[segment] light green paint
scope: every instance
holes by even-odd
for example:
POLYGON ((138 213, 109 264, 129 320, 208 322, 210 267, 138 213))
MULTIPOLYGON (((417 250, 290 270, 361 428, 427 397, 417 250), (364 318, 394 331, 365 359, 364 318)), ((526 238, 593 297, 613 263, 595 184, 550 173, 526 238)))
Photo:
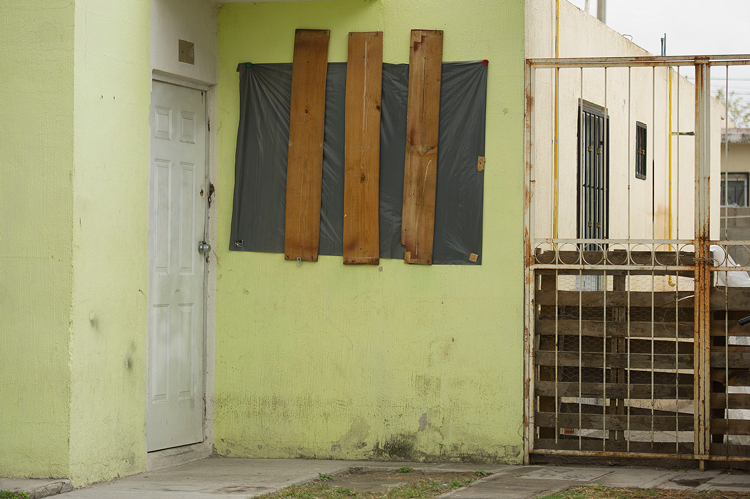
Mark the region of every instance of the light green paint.
POLYGON ((73 302, 70 346, 71 380, 70 477, 76 486, 145 470, 145 432, 147 304, 147 264, 150 60, 149 55, 150 3, 142 0, 75 0, 75 142, 73 188, 73 302))
POLYGON ((1 2, 0 10, 0 184, 2 191, 0 198, 0 394, 0 434, 3 440, 0 455, 0 476, 47 477, 66 476, 68 464, 69 391, 68 344, 71 298, 72 222, 73 92, 73 8, 69 0, 13 0, 1 2))
POLYGON ((0 218, 0 373, 0 432, 4 438, 0 457, 0 476, 68 477, 78 486, 145 470, 145 430, 147 227, 150 65, 149 60, 149 2, 141 0, 108 1, 104 0, 28 0, 5 3, 0 8, 0 82, 3 104, 0 109, 0 183, 3 187, 0 218))
POLYGON ((219 16, 218 161, 218 238, 215 409, 215 447, 221 455, 264 457, 370 458, 459 459, 517 462, 522 460, 523 354, 523 224, 524 9, 522 0, 398 0, 342 1, 224 5, 219 16), (237 64, 241 62, 266 63, 292 61, 294 28, 330 29, 329 61, 346 61, 348 31, 384 31, 384 62, 408 63, 410 29, 444 29, 444 61, 489 59, 483 266, 408 266, 399 260, 381 260, 382 272, 371 266, 343 266, 341 257, 321 257, 318 263, 285 262, 280 254, 229 252, 235 149, 239 106, 237 64))

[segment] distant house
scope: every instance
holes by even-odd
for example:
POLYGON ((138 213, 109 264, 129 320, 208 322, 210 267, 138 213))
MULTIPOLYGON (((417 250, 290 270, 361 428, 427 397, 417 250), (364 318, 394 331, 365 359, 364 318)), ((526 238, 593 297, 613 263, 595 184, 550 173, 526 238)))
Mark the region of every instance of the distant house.
POLYGON ((721 239, 750 241, 750 205, 748 201, 748 186, 750 182, 750 128, 729 128, 722 130, 721 161, 721 239))
MULTIPOLYGON (((80 486, 217 453, 229 457, 430 460, 521 463, 524 456, 524 59, 554 56, 554 0, 397 0, 213 3, 201 0, 12 0, 0 6, 0 78, 4 105, 0 107, 0 183, 4 188, 0 228, 0 430, 4 437, 0 476, 67 477, 80 486), (344 266, 341 256, 321 255, 317 262, 287 260, 278 253, 233 251, 245 243, 231 239, 240 105, 238 65, 292 63, 296 29, 330 30, 328 62, 346 63, 349 32, 382 31, 384 64, 409 63, 411 29, 443 30, 443 61, 487 61, 484 154, 471 173, 482 178, 481 243, 463 265, 414 265, 382 257, 378 265, 344 266)), ((632 56, 645 52, 563 0, 560 18, 561 56, 632 56)), ((643 125, 647 137, 667 130, 639 109, 624 123, 621 112, 594 93, 585 96, 586 111, 601 118, 607 103, 613 135, 643 125)), ((657 233, 665 232, 663 193, 651 191, 651 163, 664 155, 648 151, 644 179, 634 180, 634 196, 648 214, 657 209, 657 233)), ((575 118, 565 128, 564 188, 573 193, 575 118)), ((559 227, 574 236, 576 216, 569 214, 559 227)), ((611 158, 620 175, 638 174, 611 158)), ((665 183, 663 164, 658 167, 658 183, 665 183)), ((624 184, 613 176, 613 192, 624 184)))

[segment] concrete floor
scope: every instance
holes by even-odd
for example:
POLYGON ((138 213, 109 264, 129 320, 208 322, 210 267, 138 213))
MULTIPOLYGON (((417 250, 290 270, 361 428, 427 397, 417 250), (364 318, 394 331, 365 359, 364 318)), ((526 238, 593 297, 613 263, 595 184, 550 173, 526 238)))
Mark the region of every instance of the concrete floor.
MULTIPOLYGON (((390 470, 405 466, 428 472, 473 471, 479 469, 493 474, 468 486, 444 495, 444 499, 524 499, 543 496, 578 485, 598 484, 615 487, 659 488, 685 490, 713 490, 741 492, 750 495, 750 474, 746 472, 723 473, 717 470, 702 472, 695 470, 684 471, 646 467, 536 466, 494 466, 470 464, 427 464, 421 463, 264 459, 210 458, 169 469, 146 473, 63 493, 59 499, 97 498, 108 499, 152 498, 157 499, 217 499, 221 497, 248 498, 269 493, 291 485, 307 482, 318 477, 318 473, 335 474, 354 468, 390 470)), ((27 481, 19 490, 32 490, 31 486, 42 486, 44 481, 27 481)), ((0 489, 14 489, 12 481, 0 478, 0 489)))

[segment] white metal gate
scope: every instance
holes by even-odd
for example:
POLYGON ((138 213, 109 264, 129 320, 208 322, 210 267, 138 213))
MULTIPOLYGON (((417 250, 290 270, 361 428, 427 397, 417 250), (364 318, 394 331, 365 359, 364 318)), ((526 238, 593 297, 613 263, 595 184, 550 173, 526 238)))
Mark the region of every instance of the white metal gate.
POLYGON ((526 247, 525 358, 525 443, 527 463, 534 453, 602 457, 649 457, 724 461, 750 460, 750 327, 738 326, 737 319, 750 315, 750 232, 743 240, 723 241, 718 229, 721 129, 728 126, 722 105, 710 96, 710 69, 722 69, 728 86, 730 67, 750 64, 750 55, 734 56, 532 59, 526 63, 526 151, 525 218, 526 247), (585 189, 604 185, 606 191, 590 197, 585 189), (602 110, 594 115, 586 110, 593 106, 602 110))

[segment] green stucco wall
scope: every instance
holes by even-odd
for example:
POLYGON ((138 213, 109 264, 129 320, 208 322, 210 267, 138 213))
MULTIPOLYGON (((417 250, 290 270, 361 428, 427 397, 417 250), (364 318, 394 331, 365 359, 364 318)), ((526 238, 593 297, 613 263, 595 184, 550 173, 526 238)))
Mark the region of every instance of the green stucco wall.
POLYGON ((69 0, 10 0, 0 4, 0 161, 0 331, 0 434, 3 440, 0 455, 0 476, 49 477, 66 476, 68 464, 69 392, 68 345, 71 299, 72 220, 73 94, 73 6, 69 0))
POLYGON ((339 1, 223 5, 219 17, 218 162, 218 249, 216 311, 215 442, 216 451, 225 456, 506 461, 522 461, 523 367, 523 120, 524 1, 520 0, 391 0, 339 1), (410 29, 444 29, 444 61, 489 59, 483 266, 409 266, 398 260, 381 260, 380 266, 344 266, 340 257, 321 257, 318 263, 285 262, 281 254, 228 252, 234 175, 234 157, 239 105, 237 63, 249 61, 256 63, 291 62, 295 28, 330 29, 329 61, 346 61, 348 31, 384 31, 384 62, 408 63, 410 29))
POLYGON ((147 305, 147 263, 150 61, 149 52, 150 2, 141 0, 75 0, 75 144, 73 186, 73 304, 70 346, 71 380, 70 477, 75 486, 145 471, 145 433, 147 305))
POLYGON ((3 445, 0 455, 0 476, 69 477, 76 487, 145 470, 145 431, 147 227, 150 68, 149 55, 150 2, 142 0, 107 1, 103 0, 28 0, 5 2, 0 6, 0 184, 2 188, 0 219, 0 429, 3 445))

